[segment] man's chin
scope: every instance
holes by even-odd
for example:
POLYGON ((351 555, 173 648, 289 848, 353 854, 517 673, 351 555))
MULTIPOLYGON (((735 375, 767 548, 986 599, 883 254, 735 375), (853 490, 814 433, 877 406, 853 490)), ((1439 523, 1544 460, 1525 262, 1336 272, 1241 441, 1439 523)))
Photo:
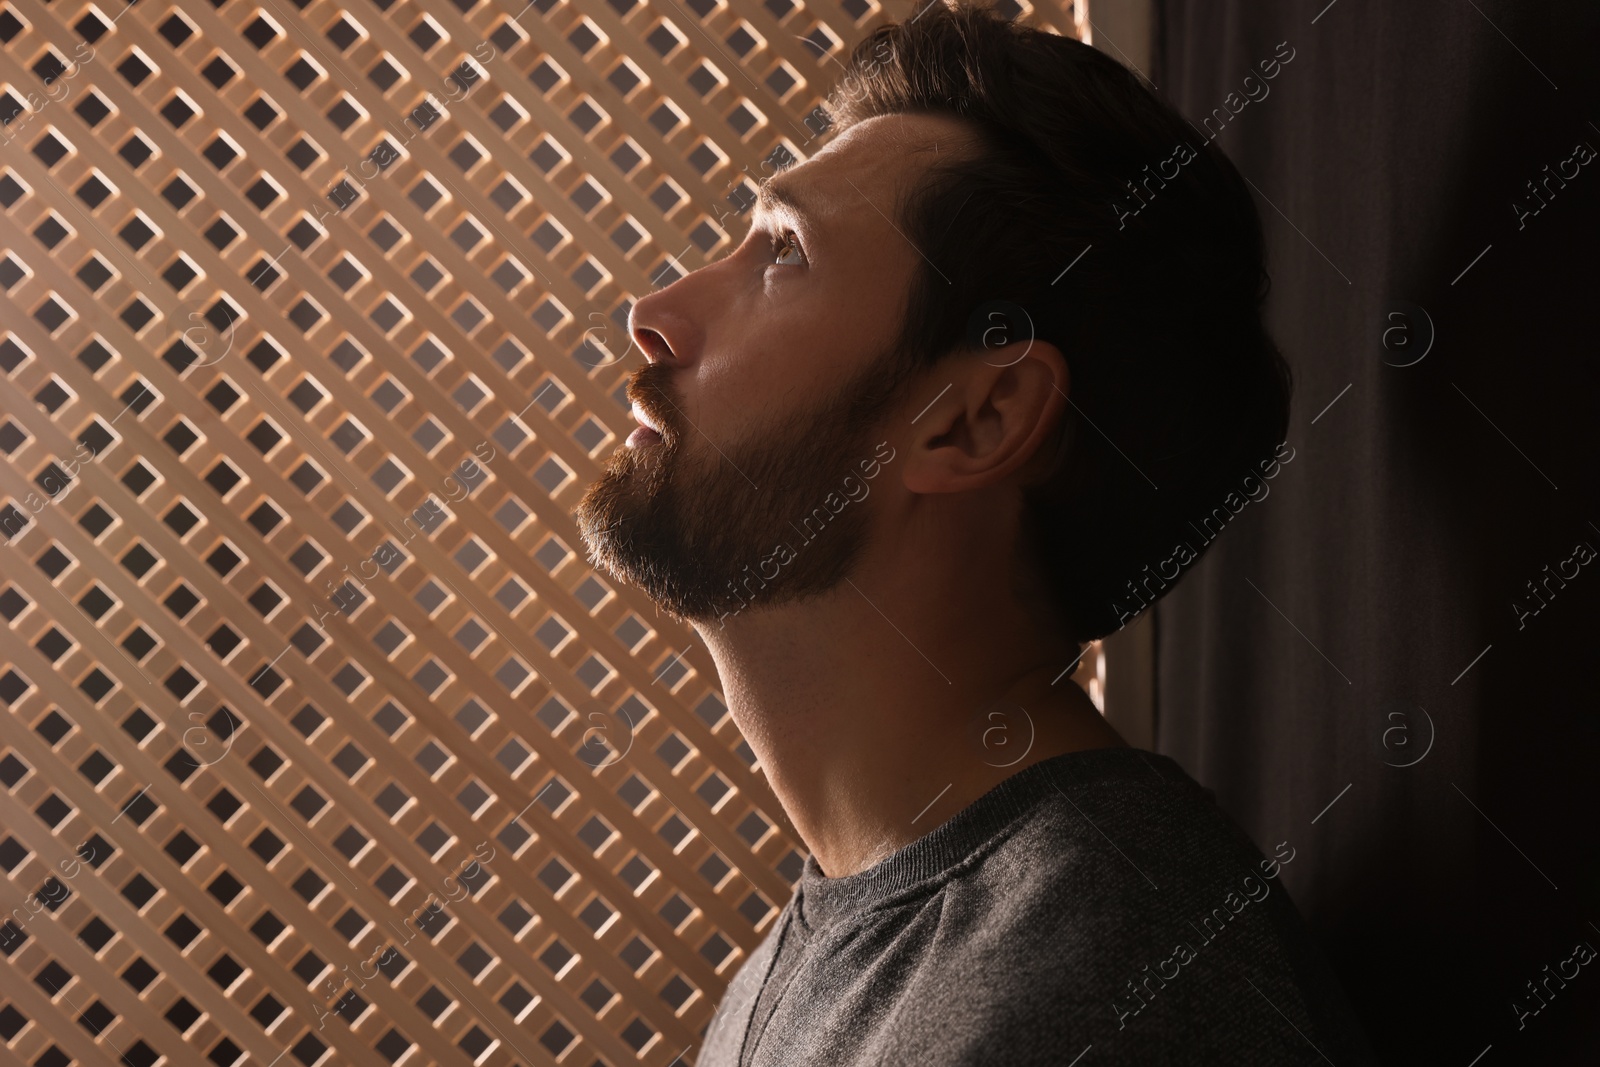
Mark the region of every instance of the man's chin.
POLYGON ((638 460, 626 457, 612 463, 598 480, 590 486, 574 511, 574 518, 592 564, 619 581, 638 586, 654 598, 663 571, 661 550, 663 540, 670 540, 669 520, 659 512, 664 505, 662 480, 657 471, 639 469, 638 460))
POLYGON ((685 576, 671 563, 650 552, 636 526, 625 519, 613 522, 597 533, 584 532, 584 539, 591 563, 619 583, 632 586, 645 594, 658 610, 678 621, 691 623, 704 618, 714 618, 717 610, 699 590, 703 582, 703 576, 685 576))
POLYGON ((611 570, 620 546, 634 542, 649 501, 649 490, 641 473, 623 466, 610 468, 588 488, 573 513, 580 536, 595 564, 611 570))

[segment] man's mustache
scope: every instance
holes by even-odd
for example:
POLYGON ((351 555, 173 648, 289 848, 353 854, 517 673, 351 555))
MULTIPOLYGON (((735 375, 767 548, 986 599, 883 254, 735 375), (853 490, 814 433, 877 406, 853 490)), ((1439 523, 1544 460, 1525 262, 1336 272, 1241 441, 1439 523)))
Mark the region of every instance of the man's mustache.
POLYGON ((637 405, 651 421, 663 431, 663 435, 672 441, 680 436, 678 421, 680 408, 671 390, 671 369, 659 364, 647 364, 635 370, 624 393, 630 402, 637 405))

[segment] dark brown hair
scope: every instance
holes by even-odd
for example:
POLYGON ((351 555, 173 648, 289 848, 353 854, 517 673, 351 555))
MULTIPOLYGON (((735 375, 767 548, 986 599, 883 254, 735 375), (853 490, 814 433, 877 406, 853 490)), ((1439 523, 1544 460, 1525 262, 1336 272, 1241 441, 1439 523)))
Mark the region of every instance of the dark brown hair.
POLYGON ((1192 518, 1210 514, 1269 458, 1286 433, 1291 385, 1288 367, 1262 326, 1260 309, 1268 287, 1258 213, 1244 181, 1222 152, 1124 66, 1082 42, 1009 22, 986 7, 929 0, 902 23, 881 25, 857 45, 824 109, 840 130, 875 115, 942 113, 964 119, 975 136, 976 153, 938 161, 898 207, 901 228, 921 254, 895 356, 913 370, 970 346, 1000 308, 1014 339, 1032 336, 1058 346, 1069 364, 1071 379, 1064 457, 1048 480, 1028 489, 1020 549, 1043 579, 1043 595, 1070 636, 1084 642, 1116 629, 1152 594, 1147 580, 1134 601, 1129 587, 1186 541, 1199 554, 1207 545, 1189 528, 1192 518))

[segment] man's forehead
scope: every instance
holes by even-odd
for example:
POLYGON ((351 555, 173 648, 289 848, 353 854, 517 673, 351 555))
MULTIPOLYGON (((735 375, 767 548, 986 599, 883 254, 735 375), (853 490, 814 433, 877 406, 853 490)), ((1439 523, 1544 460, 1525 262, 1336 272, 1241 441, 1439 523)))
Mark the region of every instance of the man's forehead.
POLYGON ((786 168, 764 181, 758 194, 758 206, 774 213, 785 207, 820 219, 866 211, 888 212, 899 187, 908 179, 924 171, 938 156, 958 151, 963 138, 960 128, 938 116, 894 115, 869 119, 850 127, 807 160, 786 168))
POLYGON ((814 158, 865 148, 873 153, 895 158, 906 153, 937 152, 970 140, 974 132, 965 121, 952 114, 903 112, 880 115, 862 120, 848 127, 816 153, 814 158))

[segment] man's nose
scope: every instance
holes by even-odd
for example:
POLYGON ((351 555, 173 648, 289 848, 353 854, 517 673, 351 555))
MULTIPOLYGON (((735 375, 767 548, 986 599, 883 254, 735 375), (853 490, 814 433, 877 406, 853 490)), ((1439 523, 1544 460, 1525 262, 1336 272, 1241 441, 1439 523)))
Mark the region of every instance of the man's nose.
POLYGON ((703 267, 668 286, 644 296, 635 302, 629 313, 629 333, 649 362, 683 366, 696 359, 705 336, 703 324, 706 320, 708 309, 717 301, 727 299, 714 293, 715 273, 703 267))
POLYGON ((677 360, 670 341, 654 328, 641 326, 634 323, 630 327, 632 337, 650 363, 660 363, 675 364, 677 360))

